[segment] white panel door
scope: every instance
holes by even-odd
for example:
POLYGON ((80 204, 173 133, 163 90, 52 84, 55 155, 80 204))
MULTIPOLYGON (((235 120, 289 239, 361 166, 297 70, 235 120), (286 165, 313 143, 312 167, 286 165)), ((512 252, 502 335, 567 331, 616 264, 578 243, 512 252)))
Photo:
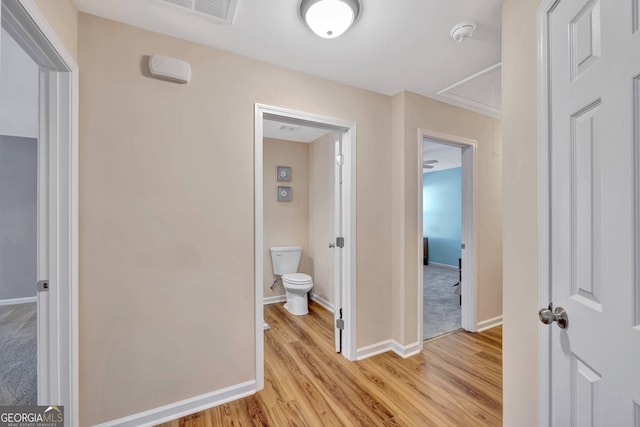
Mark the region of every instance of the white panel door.
MULTIPOLYGON (((335 350, 338 354, 342 352, 343 315, 342 308, 342 266, 343 250, 335 241, 334 262, 334 322, 335 344, 335 350)), ((339 237, 343 236, 342 223, 342 199, 343 195, 342 178, 344 159, 342 151, 342 146, 341 135, 336 133, 334 145, 334 158, 335 162, 334 173, 334 236, 339 237)))
POLYGON ((640 426, 640 304, 638 236, 639 164, 638 160, 640 121, 640 33, 638 29, 638 0, 559 0, 555 2, 547 1, 543 19, 547 24, 545 65, 548 73, 547 112, 549 211, 548 278, 551 300, 554 306, 566 309, 569 320, 567 329, 551 326, 550 351, 549 420, 543 419, 541 424, 557 426, 640 426))

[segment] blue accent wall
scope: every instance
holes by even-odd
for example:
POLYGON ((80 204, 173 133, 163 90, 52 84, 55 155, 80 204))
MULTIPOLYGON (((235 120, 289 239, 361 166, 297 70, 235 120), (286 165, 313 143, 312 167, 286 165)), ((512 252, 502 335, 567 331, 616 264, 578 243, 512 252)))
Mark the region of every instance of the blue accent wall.
POLYGON ((458 266, 458 260, 461 256, 462 193, 462 168, 454 168, 441 171, 423 174, 423 228, 424 236, 429 238, 429 262, 458 266))

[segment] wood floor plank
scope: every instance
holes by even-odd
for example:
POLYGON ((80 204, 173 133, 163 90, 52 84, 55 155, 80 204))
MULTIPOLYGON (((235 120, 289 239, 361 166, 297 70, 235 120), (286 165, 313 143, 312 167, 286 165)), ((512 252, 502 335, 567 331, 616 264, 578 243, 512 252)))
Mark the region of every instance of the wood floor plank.
POLYGON ((163 427, 277 426, 501 426, 502 419, 502 327, 497 327, 481 333, 459 332, 426 342, 421 353, 405 360, 391 351, 362 361, 352 362, 335 353, 333 335, 333 314, 313 302, 307 316, 292 316, 279 304, 265 305, 265 319, 272 328, 265 332, 265 388, 257 394, 160 425, 163 427))
MULTIPOLYGON (((282 343, 268 335, 265 339, 265 356, 274 362, 265 365, 265 392, 268 384, 271 389, 282 389, 288 398, 286 401, 290 401, 297 397, 304 396, 302 403, 303 407, 308 405, 314 408, 309 411, 312 416, 316 416, 336 425, 340 424, 334 413, 306 371, 301 370, 301 365, 295 361, 289 349, 291 343, 282 343)), ((268 407, 274 407, 286 402, 281 399, 277 402, 272 401, 276 394, 267 392, 260 393, 261 398, 267 403, 268 407)))
POLYGON ((453 387, 433 372, 429 371, 418 371, 405 363, 398 355, 388 355, 388 357, 378 359, 378 366, 383 369, 390 379, 390 383, 404 394, 405 406, 411 406, 421 409, 425 422, 433 422, 437 425, 467 425, 462 423, 471 417, 461 404, 458 398, 459 393, 457 388, 453 387))

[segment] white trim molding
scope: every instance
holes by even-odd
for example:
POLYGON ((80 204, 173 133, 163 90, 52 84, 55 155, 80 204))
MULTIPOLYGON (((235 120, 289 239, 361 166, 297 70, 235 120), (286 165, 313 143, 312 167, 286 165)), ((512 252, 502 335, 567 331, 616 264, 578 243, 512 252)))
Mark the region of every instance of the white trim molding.
POLYGON ((360 348, 357 351, 357 360, 361 360, 390 351, 392 351, 403 358, 409 358, 421 352, 422 348, 422 341, 417 342, 404 346, 394 340, 387 340, 381 342, 360 348))
MULTIPOLYGON (((318 295, 313 293, 309 293, 308 295, 310 299, 323 307, 329 311, 333 313, 334 311, 334 305, 324 298, 318 295)), ((263 305, 267 305, 279 303, 286 302, 286 295, 275 295, 277 296, 265 297, 263 299, 263 305)), ((2 305, 2 301, 0 301, 0 305, 2 305)))
POLYGON ((276 295, 278 296, 264 297, 263 300, 263 305, 275 304, 276 303, 286 302, 286 295, 276 295))
POLYGON ((446 264, 439 263, 430 261, 429 264, 429 266, 434 266, 457 271, 459 270, 459 267, 446 264))
POLYGON ((37 296, 33 296, 35 297, 29 297, 19 298, 0 300, 0 306, 5 306, 22 304, 29 303, 36 303, 38 300, 37 296))
POLYGON ((479 322, 477 326, 477 332, 483 332, 490 329, 500 325, 503 323, 503 316, 501 315, 496 317, 479 322))
POLYGON ((421 352, 422 349, 423 339, 408 345, 402 345, 395 340, 392 343, 392 348, 390 349, 400 356, 404 358, 408 358, 413 356, 421 352))
POLYGON ((357 350, 357 361, 361 360, 380 354, 384 353, 392 349, 392 344, 393 340, 387 340, 381 342, 363 347, 357 350))
POLYGON ((485 69, 447 87, 437 92, 436 96, 434 98, 440 101, 481 114, 497 119, 501 119, 502 115, 501 109, 486 104, 473 99, 458 95, 451 92, 450 91, 458 87, 475 79, 494 72, 501 69, 502 63, 500 62, 485 69))
POLYGON ((326 299, 314 293, 310 293, 309 296, 311 300, 317 303, 329 311, 333 313, 334 313, 335 309, 334 304, 333 304, 326 299))
POLYGON ((150 427, 208 409, 251 395, 256 393, 256 384, 254 380, 241 383, 212 392, 142 412, 100 424, 95 427, 150 427))
MULTIPOLYGON (((549 137, 548 131, 549 117, 549 44, 548 36, 549 24, 549 12, 555 8, 559 0, 544 0, 537 11, 538 65, 538 93, 537 97, 538 103, 538 226, 539 262, 539 307, 546 307, 551 299, 549 273, 550 275, 550 255, 549 251, 550 237, 550 222, 549 137)), ((539 334, 538 423, 540 427, 551 425, 551 377, 551 328, 539 323, 539 334)))

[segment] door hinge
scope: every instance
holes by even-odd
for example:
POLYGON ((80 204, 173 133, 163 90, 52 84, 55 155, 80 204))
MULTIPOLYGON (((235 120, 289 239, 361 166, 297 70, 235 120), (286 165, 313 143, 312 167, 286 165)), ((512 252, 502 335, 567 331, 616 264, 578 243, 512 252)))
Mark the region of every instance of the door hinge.
POLYGON ((339 314, 340 318, 338 319, 336 319, 336 328, 342 330, 344 330, 344 321, 342 318, 342 309, 339 309, 339 314))
POLYGON ((47 280, 41 280, 37 282, 37 291, 40 292, 48 292, 49 290, 49 281, 47 280))
POLYGON ((336 247, 340 248, 344 248, 345 241, 344 237, 337 237, 336 240, 336 247))
POLYGON ((344 155, 337 155, 336 158, 336 164, 340 166, 344 164, 344 155))
POLYGON ((461 249, 466 249, 466 244, 464 243, 461 244, 461 249))

